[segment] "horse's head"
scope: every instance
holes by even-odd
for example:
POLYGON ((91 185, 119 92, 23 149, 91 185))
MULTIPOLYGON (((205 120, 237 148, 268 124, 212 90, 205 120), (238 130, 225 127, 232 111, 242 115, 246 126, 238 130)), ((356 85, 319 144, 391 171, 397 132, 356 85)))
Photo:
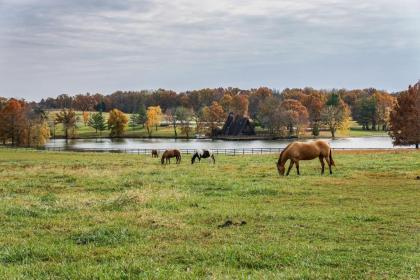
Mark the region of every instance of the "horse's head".
POLYGON ((198 156, 198 154, 199 153, 195 152, 192 157, 191 160, 191 164, 194 164, 195 160, 198 156))
POLYGON ((276 162, 277 169, 280 176, 284 176, 285 171, 285 167, 284 163, 283 166, 280 162, 276 162))

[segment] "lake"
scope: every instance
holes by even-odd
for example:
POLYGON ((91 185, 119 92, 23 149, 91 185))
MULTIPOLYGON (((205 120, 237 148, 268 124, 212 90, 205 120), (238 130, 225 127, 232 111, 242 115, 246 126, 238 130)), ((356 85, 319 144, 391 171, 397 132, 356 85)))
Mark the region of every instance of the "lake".
MULTIPOLYGON (((160 139, 162 138, 142 139, 126 138, 124 139, 75 139, 69 140, 67 144, 64 139, 51 140, 46 146, 48 148, 73 149, 112 149, 116 150, 135 149, 165 149, 169 148, 186 149, 199 149, 203 148, 212 149, 239 149, 262 148, 282 148, 294 140, 250 140, 232 141, 222 140, 200 139, 160 139)), ((390 137, 353 137, 349 138, 327 139, 331 144, 333 148, 352 149, 385 149, 394 148, 390 137)))

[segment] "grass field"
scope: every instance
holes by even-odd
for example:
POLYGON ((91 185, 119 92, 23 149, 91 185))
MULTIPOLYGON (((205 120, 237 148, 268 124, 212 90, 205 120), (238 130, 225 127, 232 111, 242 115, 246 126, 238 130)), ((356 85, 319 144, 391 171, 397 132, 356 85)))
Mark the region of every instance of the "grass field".
POLYGON ((319 176, 319 161, 301 162, 301 176, 279 177, 274 164, 277 155, 257 156, 216 157, 216 166, 205 162, 191 166, 189 156, 185 155, 181 165, 161 166, 157 159, 145 156, 116 154, 56 153, 0 149, 0 279, 49 278, 84 279, 190 278, 341 279, 420 279, 420 181, 414 178, 420 174, 420 153, 416 151, 366 152, 336 152, 334 156, 337 167, 333 176, 319 176))

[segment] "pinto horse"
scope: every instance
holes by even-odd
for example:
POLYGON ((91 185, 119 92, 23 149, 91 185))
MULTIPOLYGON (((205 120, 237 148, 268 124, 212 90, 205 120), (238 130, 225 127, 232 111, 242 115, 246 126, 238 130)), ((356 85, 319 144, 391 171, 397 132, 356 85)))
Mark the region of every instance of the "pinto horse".
POLYGON ((212 160, 214 165, 215 163, 215 159, 214 155, 211 151, 204 149, 200 150, 195 150, 194 154, 193 155, 191 160, 191 164, 194 164, 196 158, 198 158, 199 162, 201 161, 201 158, 208 158, 212 160))
POLYGON ((161 161, 162 166, 164 163, 167 164, 169 163, 170 165, 170 158, 176 157, 176 164, 179 164, 181 161, 181 154, 179 150, 175 149, 172 150, 164 150, 166 151, 162 154, 161 161))
POLYGON ((332 174, 332 166, 336 166, 332 158, 332 152, 330 147, 328 143, 324 141, 320 140, 315 141, 307 142, 294 142, 288 145, 280 154, 277 164, 277 168, 280 175, 284 177, 285 170, 285 166, 286 162, 290 159, 290 164, 287 171, 286 176, 288 176, 292 167, 295 163, 297 171, 297 174, 300 175, 299 168, 299 160, 310 160, 314 159, 318 157, 321 163, 322 171, 321 169, 321 174, 324 174, 324 158, 328 165, 330 174, 332 174))

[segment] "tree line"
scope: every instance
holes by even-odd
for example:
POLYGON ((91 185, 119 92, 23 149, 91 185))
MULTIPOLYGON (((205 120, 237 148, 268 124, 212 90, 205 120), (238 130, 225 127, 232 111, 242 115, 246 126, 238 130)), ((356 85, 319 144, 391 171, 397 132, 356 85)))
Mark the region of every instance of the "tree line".
MULTIPOLYGON (((82 111, 83 122, 95 129, 98 134, 109 128, 111 137, 120 137, 127 126, 134 128, 139 125, 145 128, 150 137, 160 123, 163 119, 173 127, 175 137, 177 137, 177 128, 181 128, 181 133, 188 137, 195 131, 196 133, 205 132, 210 134, 222 124, 229 112, 251 118, 255 124, 271 134, 286 136, 298 135, 308 128, 316 137, 322 128, 331 132, 331 137, 335 136, 337 130, 347 130, 351 119, 355 120, 365 130, 387 130, 396 139, 404 134, 393 132, 396 128, 400 129, 404 124, 394 113, 402 106, 401 113, 410 103, 403 105, 405 95, 417 101, 419 83, 405 91, 392 94, 375 88, 348 90, 344 89, 318 90, 311 88, 286 88, 282 92, 264 87, 247 90, 236 88, 227 88, 205 89, 177 93, 171 90, 160 89, 152 91, 119 91, 109 95, 96 94, 60 95, 55 98, 42 99, 39 103, 28 104, 23 101, 17 101, 33 111, 51 109, 61 110, 56 116, 54 122, 63 124, 66 137, 75 129, 77 121, 75 110, 82 111), (107 121, 103 115, 105 111, 110 113, 107 121), (130 118, 123 113, 131 113, 130 118)), ((416 127, 418 119, 411 123, 411 137, 419 131, 416 127)), ((0 103, 4 107, 9 101, 3 99, 0 103)), ((10 133, 0 139, 10 139, 10 133)), ((417 107, 411 111, 420 112, 417 107)), ((396 143, 406 143, 397 140, 396 143)))

